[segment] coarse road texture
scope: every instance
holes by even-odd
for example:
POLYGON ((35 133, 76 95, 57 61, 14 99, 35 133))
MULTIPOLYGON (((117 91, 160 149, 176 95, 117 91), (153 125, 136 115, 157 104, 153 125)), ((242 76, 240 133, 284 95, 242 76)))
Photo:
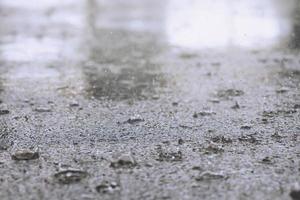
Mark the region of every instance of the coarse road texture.
POLYGON ((109 199, 135 200, 146 199, 161 199, 182 200, 186 199, 233 200, 300 200, 300 194, 300 44, 300 5, 298 0, 244 0, 240 1, 224 0, 215 1, 207 0, 45 0, 0 0, 0 200, 45 200, 67 199, 78 200, 109 199))

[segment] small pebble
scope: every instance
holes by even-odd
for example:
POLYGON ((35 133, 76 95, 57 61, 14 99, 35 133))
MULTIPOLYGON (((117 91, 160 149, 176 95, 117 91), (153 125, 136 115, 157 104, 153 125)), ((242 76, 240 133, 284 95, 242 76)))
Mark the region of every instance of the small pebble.
POLYGON ((116 191, 120 190, 120 187, 118 183, 114 182, 111 182, 105 181, 100 184, 101 185, 96 186, 96 191, 99 193, 104 194, 108 193, 112 193, 116 191))
POLYGON ((237 110, 235 109, 240 109, 240 104, 239 106, 238 102, 235 102, 235 106, 234 104, 231 108, 237 110))
POLYGON ((180 138, 178 141, 179 146, 180 145, 184 144, 184 140, 180 138))
POLYGON ((178 106, 178 102, 173 102, 172 105, 174 106, 178 106))
POLYGON ((199 166, 196 166, 192 167, 192 170, 200 171, 204 170, 199 166))
POLYGON ((222 143, 228 143, 226 144, 231 143, 233 142, 232 139, 224 136, 216 136, 211 139, 213 141, 211 142, 222 143))
POLYGON ((68 105, 71 107, 78 107, 79 105, 79 103, 74 101, 75 102, 72 102, 68 105))
POLYGON ((134 124, 139 122, 143 122, 144 120, 140 115, 136 115, 131 117, 126 121, 126 122, 130 124, 134 124))
POLYGON ((258 144, 259 142, 259 140, 255 137, 253 136, 255 135, 243 135, 237 139, 242 142, 248 142, 254 144, 258 144))
POLYGON ((262 163, 267 164, 272 164, 273 163, 270 157, 266 157, 262 159, 262 163))
POLYGON ((276 93, 281 94, 281 93, 285 93, 289 91, 289 88, 283 87, 281 88, 276 90, 276 93))
POLYGON ((130 168, 136 166, 137 164, 134 158, 131 154, 125 154, 121 155, 117 160, 111 162, 110 166, 114 168, 130 168))
POLYGON ((39 112, 51 112, 51 109, 50 108, 42 107, 37 107, 39 108, 35 108, 34 111, 39 112))
POLYGON ((300 190, 292 190, 290 193, 290 197, 294 200, 300 200, 300 190))
POLYGON ((216 115, 216 113, 211 111, 200 111, 202 112, 195 113, 193 114, 193 118, 197 118, 201 116, 202 117, 214 115, 216 115))
POLYGON ((299 183, 295 183, 295 184, 291 190, 290 192, 290 196, 292 199, 293 200, 300 200, 300 188, 299 183))
POLYGON ((5 110, 0 110, 0 115, 5 115, 10 113, 9 110, 3 109, 5 110))
POLYGON ((224 149, 220 146, 212 143, 205 148, 204 149, 204 154, 214 154, 223 153, 224 151, 224 149))
POLYGON ((70 107, 78 107, 79 105, 80 104, 72 103, 71 102, 70 107))
POLYGON ((227 99, 230 97, 235 97, 244 95, 244 91, 235 89, 228 89, 226 90, 220 90, 217 92, 217 96, 220 98, 227 99))
POLYGON ((28 150, 19 150, 17 151, 11 156, 13 160, 31 160, 38 159, 39 157, 39 152, 28 150))
POLYGON ((300 109, 300 104, 295 104, 294 107, 294 109, 300 109))
POLYGON ((222 174, 210 172, 208 171, 201 173, 200 176, 196 177, 196 181, 202 181, 215 180, 222 179, 226 179, 227 177, 222 174))
POLYGON ((173 152, 163 152, 161 149, 158 156, 158 159, 157 160, 161 162, 165 161, 168 162, 173 162, 182 161, 183 159, 183 155, 181 151, 173 152))
POLYGON ((68 184, 80 182, 80 181, 88 176, 88 173, 85 171, 74 169, 71 169, 67 170, 61 171, 55 174, 54 177, 59 183, 64 184, 68 184))
POLYGON ((218 99, 210 99, 209 101, 213 103, 220 103, 220 100, 218 99))
POLYGON ((250 130, 252 127, 249 125, 244 125, 240 127, 242 128, 240 129, 246 130, 250 130))

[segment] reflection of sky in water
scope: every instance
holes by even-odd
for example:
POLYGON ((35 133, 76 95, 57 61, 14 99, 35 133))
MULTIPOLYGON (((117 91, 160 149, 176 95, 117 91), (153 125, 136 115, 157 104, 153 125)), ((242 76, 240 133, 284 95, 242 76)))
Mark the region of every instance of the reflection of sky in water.
MULTIPOLYGON (((155 89, 163 86, 166 82, 160 71, 159 63, 154 62, 170 44, 175 46, 199 49, 210 48, 216 50, 232 46, 254 49, 276 46, 288 42, 296 43, 300 36, 291 37, 291 32, 299 33, 299 27, 295 26, 296 0, 168 0, 164 1, 158 0, 88 0, 84 1, 62 0, 47 0, 43 1, 33 0, 24 1, 20 0, 1 0, 0 6, 7 14, 1 13, 0 48, 1 60, 8 62, 31 63, 25 67, 17 67, 9 72, 16 78, 58 78, 58 73, 55 68, 47 68, 47 63, 59 62, 63 63, 89 60, 97 63, 85 72, 95 96, 111 96, 111 98, 125 98, 124 94, 130 93, 134 96, 143 96, 145 91, 155 95, 155 89), (109 63, 109 76, 105 69, 109 63), (40 67, 34 68, 33 64, 40 67), (108 83, 104 88, 103 83, 108 83), (44 77, 44 73, 50 75, 44 77)), ((80 75, 82 69, 76 69, 80 75)))
MULTIPOLYGON (((230 46, 250 47, 259 48, 270 46, 275 44, 289 33, 291 24, 283 15, 285 10, 289 7, 281 8, 280 1, 271 0, 255 1, 248 0, 242 1, 235 1, 227 0, 221 1, 203 0, 199 1, 195 0, 173 0, 169 2, 166 17, 166 29, 167 35, 171 43, 175 45, 193 48, 212 48, 230 46)), ((287 5, 293 1, 286 1, 287 5)))
POLYGON ((21 66, 17 68, 13 68, 10 72, 14 76, 10 76, 14 79, 25 79, 23 78, 32 79, 41 79, 50 78, 59 77, 59 74, 55 69, 42 67, 40 66, 35 66, 29 65, 31 66, 26 65, 25 66, 21 66))
POLYGON ((75 50, 70 46, 79 42, 74 37, 82 26, 82 12, 81 5, 70 0, 46 0, 42 2, 35 0, 26 1, 18 0, 11 1, 7 0, 0 0, 0 6, 3 10, 0 21, 1 28, 0 35, 0 40, 1 44, 0 49, 0 55, 5 61, 26 62, 35 62, 56 61, 63 58, 75 59, 75 50), (66 35, 64 31, 68 29, 67 28, 72 30, 72 34, 66 35), (3 14, 5 10, 8 14, 3 14))
POLYGON ((54 60, 56 59, 60 49, 63 49, 64 44, 59 42, 58 40, 52 39, 39 40, 32 38, 28 38, 20 37, 22 38, 16 39, 14 43, 10 43, 6 45, 1 46, 6 50, 2 52, 2 56, 3 58, 4 56, 7 61, 37 61, 54 60))
POLYGON ((75 2, 72 0, 42 0, 44 1, 36 0, 25 0, 27 1, 21 0, 1 0, 1 4, 5 5, 9 5, 11 7, 19 7, 27 9, 39 10, 43 9, 47 9, 51 7, 59 5, 62 6, 67 6, 75 2))
POLYGON ((146 0, 142 1, 136 0, 120 1, 94 0, 76 2, 69 0, 48 0, 41 2, 34 0, 27 1, 17 0, 13 1, 1 0, 0 7, 17 8, 9 18, 2 18, 1 23, 4 31, 6 26, 13 31, 18 31, 18 36, 12 39, 9 34, 1 37, 3 44, 1 45, 2 55, 6 60, 25 61, 44 59, 53 60, 68 56, 71 60, 77 56, 72 45, 78 41, 70 40, 70 36, 64 37, 60 30, 64 27, 69 27, 79 40, 84 40, 87 34, 85 18, 87 10, 86 2, 94 2, 94 14, 97 19, 94 25, 98 28, 115 29, 129 30, 133 32, 156 32, 160 40, 168 40, 172 45, 198 49, 209 48, 220 48, 228 46, 234 46, 252 48, 272 47, 288 37, 293 27, 292 15, 296 0, 245 0, 241 1, 225 0, 171 0, 163 2, 156 0, 146 0), (26 30, 22 35, 20 30, 26 26, 26 30), (52 26, 51 30, 45 29, 46 25, 52 26), (35 38, 35 34, 39 34, 42 38, 35 38))

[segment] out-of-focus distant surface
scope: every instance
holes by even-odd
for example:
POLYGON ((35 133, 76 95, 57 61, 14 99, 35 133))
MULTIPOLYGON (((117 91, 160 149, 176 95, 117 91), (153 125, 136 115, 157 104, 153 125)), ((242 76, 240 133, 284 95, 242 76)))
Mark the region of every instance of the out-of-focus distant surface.
MULTIPOLYGON (((93 29, 121 29, 136 32, 148 32, 157 34, 160 39, 165 40, 168 44, 181 47, 200 49, 223 49, 227 47, 237 47, 255 49, 277 47, 285 44, 291 40, 297 41, 298 31, 297 31, 299 15, 298 6, 299 3, 295 0, 289 0, 285 1, 279 0, 252 1, 248 0, 238 1, 232 1, 226 0, 218 1, 176 0, 160 1, 156 0, 152 1, 147 0, 143 1, 132 0, 126 1, 98 1, 94 0, 82 1, 43 1, 43 4, 36 1, 13 1, 1 0, 2 20, 2 27, 8 26, 12 32, 25 28, 24 37, 37 28, 36 33, 32 33, 31 37, 35 34, 46 37, 45 45, 49 45, 48 54, 54 53, 59 42, 50 36, 57 33, 60 25, 68 26, 73 29, 75 33, 79 31, 82 32, 77 36, 82 39, 88 36, 93 29), (45 23, 53 25, 52 29, 45 27, 45 23)), ((18 40, 24 39, 23 43, 27 45, 32 44, 32 51, 27 54, 33 54, 43 50, 39 48, 37 42, 31 38, 24 38, 18 33, 18 37, 13 39, 18 40)), ((1 40, 10 39, 14 35, 5 35, 1 40)), ((22 48, 19 43, 15 48, 22 48)), ((1 32, 8 31, 2 28, 1 32)), ((20 58, 25 55, 19 55, 20 58)))

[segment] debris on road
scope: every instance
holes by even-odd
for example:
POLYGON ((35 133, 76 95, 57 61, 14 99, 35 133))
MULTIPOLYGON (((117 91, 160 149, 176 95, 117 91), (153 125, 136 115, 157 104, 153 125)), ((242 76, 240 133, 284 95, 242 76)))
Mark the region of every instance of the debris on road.
POLYGON ((51 112, 51 108, 45 107, 38 107, 34 109, 34 111, 43 113, 44 112, 51 112))
POLYGON ((59 172, 54 175, 54 177, 59 183, 64 184, 70 184, 79 182, 84 179, 88 176, 88 173, 85 171, 74 169, 67 169, 69 170, 64 170, 59 172))
POLYGON ((140 115, 136 115, 132 116, 125 122, 131 124, 135 124, 141 122, 145 121, 144 120, 140 115))
POLYGON ((0 110, 0 115, 5 115, 10 113, 9 110, 3 109, 4 110, 0 110))
POLYGON ((212 111, 200 111, 202 112, 197 112, 196 114, 196 111, 193 115, 194 118, 197 118, 201 116, 202 117, 216 115, 216 113, 212 111))
POLYGON ((110 166, 113 168, 131 168, 136 166, 137 164, 136 160, 134 158, 131 154, 132 153, 127 153, 129 154, 122 154, 120 157, 115 160, 111 162, 110 166))
POLYGON ((22 150, 18 150, 11 156, 13 160, 31 160, 38 159, 39 157, 39 152, 26 149, 22 150))
POLYGON ((112 181, 112 182, 107 181, 103 181, 102 183, 97 186, 95 187, 97 188, 95 188, 98 193, 104 194, 109 193, 113 193, 120 190, 120 185, 116 182, 112 181))
POLYGON ((224 90, 219 90, 217 93, 217 97, 222 98, 220 99, 224 99, 226 100, 231 98, 232 97, 236 97, 244 95, 244 91, 236 89, 228 89, 224 90))
POLYGON ((208 171, 204 171, 206 172, 202 172, 199 176, 194 179, 197 181, 203 181, 216 180, 227 179, 228 177, 220 173, 216 173, 208 171))
POLYGON ((158 156, 157 161, 164 162, 162 161, 171 162, 175 162, 182 161, 183 159, 183 155, 181 151, 168 151, 164 150, 160 147, 159 146, 157 150, 158 152, 158 156))

